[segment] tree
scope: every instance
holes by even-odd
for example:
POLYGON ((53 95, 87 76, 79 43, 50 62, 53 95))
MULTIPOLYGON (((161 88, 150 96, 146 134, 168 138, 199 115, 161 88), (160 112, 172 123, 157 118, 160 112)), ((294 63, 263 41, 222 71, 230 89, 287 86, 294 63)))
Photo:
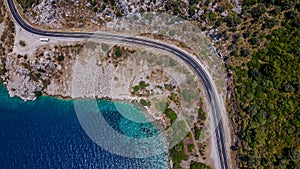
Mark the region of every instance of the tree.
POLYGON ((210 167, 209 167, 204 164, 200 162, 191 161, 190 168, 191 169, 210 169, 210 167))
POLYGON ((250 11, 250 13, 254 19, 257 19, 258 18, 266 12, 266 7, 262 4, 260 5, 259 5, 255 7, 253 7, 250 11))
POLYGON ((215 21, 216 19, 216 13, 214 12, 210 12, 209 14, 209 18, 211 21, 215 21))
POLYGON ((235 76, 238 87, 236 88, 239 102, 238 120, 242 122, 237 123, 241 129, 242 137, 241 145, 239 153, 240 161, 244 162, 249 168, 258 168, 262 167, 269 168, 297 168, 299 161, 293 161, 300 155, 293 151, 299 147, 300 140, 297 136, 300 123, 300 108, 296 104, 300 102, 299 91, 299 78, 298 73, 300 68, 296 63, 300 62, 298 55, 299 39, 300 30, 287 25, 285 28, 275 30, 272 34, 270 40, 266 45, 265 49, 260 50, 252 54, 252 59, 247 64, 248 70, 245 75, 242 68, 237 67, 234 69, 236 76, 235 76), (290 155, 292 151, 295 155, 290 155))
POLYGON ((120 48, 118 48, 117 50, 116 48, 115 55, 117 57, 121 57, 122 56, 122 52, 120 48))
POLYGON ((58 61, 60 62, 64 60, 64 56, 63 55, 59 55, 57 58, 58 61))
POLYGON ((237 16, 238 17, 231 16, 227 16, 229 17, 225 17, 224 20, 227 24, 228 27, 234 27, 238 26, 241 22, 241 18, 237 16))
POLYGON ((150 107, 151 105, 150 101, 144 100, 146 99, 141 99, 140 101, 140 105, 141 104, 144 106, 150 107))

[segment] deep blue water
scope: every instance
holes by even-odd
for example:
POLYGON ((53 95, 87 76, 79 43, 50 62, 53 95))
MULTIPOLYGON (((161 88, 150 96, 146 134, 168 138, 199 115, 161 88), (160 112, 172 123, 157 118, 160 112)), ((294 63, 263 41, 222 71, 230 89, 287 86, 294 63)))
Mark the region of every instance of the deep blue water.
MULTIPOLYGON (((8 93, 0 83, 0 168, 11 169, 30 169, 37 168, 41 169, 56 168, 92 168, 107 169, 160 168, 167 164, 167 159, 164 155, 160 155, 150 158, 129 158, 116 155, 106 151, 93 142, 87 135, 82 128, 78 120, 71 100, 61 100, 50 97, 42 96, 37 101, 25 103, 18 98, 9 98, 8 93)), ((126 119, 114 109, 112 108, 113 111, 104 111, 103 116, 115 130, 123 134, 126 134, 131 137, 147 137, 147 135, 154 135, 159 132, 152 123, 138 124, 126 119), (131 132, 125 131, 128 129, 123 126, 128 126, 131 132)), ((97 104, 109 104, 110 102, 101 100, 97 104)))

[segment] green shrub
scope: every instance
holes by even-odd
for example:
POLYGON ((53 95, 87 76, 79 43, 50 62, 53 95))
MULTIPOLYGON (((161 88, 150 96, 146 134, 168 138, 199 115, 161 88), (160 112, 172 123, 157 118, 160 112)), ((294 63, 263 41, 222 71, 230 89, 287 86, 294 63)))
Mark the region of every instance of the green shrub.
POLYGON ((171 124, 173 124, 177 118, 177 114, 174 112, 175 111, 170 108, 168 108, 164 111, 164 115, 165 113, 167 117, 171 120, 171 124))
POLYGON ((146 81, 140 81, 139 86, 140 89, 144 89, 148 86, 150 86, 144 82, 146 81))
POLYGON ((144 99, 142 99, 140 100, 140 104, 142 104, 144 106, 150 107, 151 106, 151 102, 144 99))
POLYGON ((193 148, 194 150, 195 145, 193 144, 188 144, 188 148, 187 146, 189 152, 192 152, 193 148))
POLYGON ((63 55, 59 55, 57 58, 58 61, 60 62, 64 60, 64 56, 63 55))
POLYGON ((121 49, 118 48, 115 52, 115 56, 117 57, 121 57, 122 56, 122 52, 121 49))
POLYGON ((194 127, 195 139, 198 140, 199 140, 201 134, 201 130, 197 127, 194 127))
POLYGON ((184 144, 182 140, 180 143, 173 147, 170 151, 170 155, 172 159, 174 167, 175 169, 175 165, 177 167, 180 167, 180 164, 182 160, 188 160, 188 156, 184 153, 184 144))
POLYGON ((35 92, 34 92, 36 97, 38 97, 42 96, 42 92, 41 91, 37 91, 35 92))
POLYGON ((209 167, 204 164, 200 162, 191 161, 190 168, 191 169, 210 169, 210 167, 209 167))
POLYGON ((210 12, 209 14, 209 18, 211 21, 215 21, 216 19, 216 13, 214 12, 210 12))

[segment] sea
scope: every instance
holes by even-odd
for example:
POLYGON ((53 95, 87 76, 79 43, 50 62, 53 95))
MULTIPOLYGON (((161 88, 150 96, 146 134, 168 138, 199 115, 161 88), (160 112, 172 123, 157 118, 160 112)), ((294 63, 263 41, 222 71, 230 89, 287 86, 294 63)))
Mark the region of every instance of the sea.
MULTIPOLYGON (((110 152, 100 146, 93 141, 82 127, 78 119, 74 106, 73 100, 64 100, 47 96, 41 96, 35 101, 25 102, 18 97, 10 98, 8 92, 1 83, 0 85, 0 169, 74 169, 154 169, 167 168, 168 164, 168 159, 166 153, 158 154, 152 157, 138 158, 127 157, 110 152)), ((112 101, 104 100, 97 100, 97 104, 103 111, 103 117, 112 128, 119 133, 138 138, 156 135, 160 132, 158 128, 155 124, 150 122, 144 123, 133 122, 125 117, 117 111, 119 110, 112 101)), ((126 108, 131 112, 129 103, 118 103, 118 107, 124 105, 122 112, 126 108)))

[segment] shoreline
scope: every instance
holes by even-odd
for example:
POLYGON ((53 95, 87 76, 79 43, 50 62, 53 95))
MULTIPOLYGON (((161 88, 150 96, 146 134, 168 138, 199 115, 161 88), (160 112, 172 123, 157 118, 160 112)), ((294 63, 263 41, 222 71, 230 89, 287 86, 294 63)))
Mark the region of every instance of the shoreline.
MULTIPOLYGON (((31 169, 34 166, 44 166, 47 168, 53 166, 64 166, 66 161, 60 161, 58 156, 53 156, 52 160, 55 159, 54 164, 50 162, 48 158, 42 158, 56 153, 54 152, 70 152, 68 153, 63 153, 62 156, 68 159, 69 168, 74 168, 71 166, 77 166, 86 162, 92 165, 99 166, 104 160, 110 160, 104 165, 114 164, 111 162, 118 160, 120 161, 120 166, 134 166, 145 160, 141 159, 133 160, 119 156, 117 156, 113 153, 109 153, 105 151, 91 141, 81 128, 76 118, 76 115, 72 109, 72 102, 66 101, 58 101, 53 97, 42 97, 34 103, 32 102, 24 103, 20 98, 10 98, 4 86, 3 87, 0 81, 1 96, 2 100, 1 108, 1 121, 3 125, 1 132, 5 139, 1 147, 5 156, 1 161, 6 160, 2 164, 7 167, 20 166, 24 164, 24 161, 28 162, 26 166, 31 169), (27 159, 26 156, 32 154, 37 154, 33 158, 27 159), (19 158, 15 160, 15 152, 19 151, 19 158), (93 156, 89 157, 89 152, 95 152, 93 156), (49 144, 54 148, 48 149, 49 144), (7 136, 16 136, 14 137, 5 137, 7 136), (15 144, 17 140, 19 144, 15 144), (98 161, 93 160, 98 158, 98 161), (21 139, 24 138, 26 142, 21 139)), ((160 156, 160 160, 154 159, 144 163, 144 165, 163 166, 168 166, 167 156, 160 156)))

